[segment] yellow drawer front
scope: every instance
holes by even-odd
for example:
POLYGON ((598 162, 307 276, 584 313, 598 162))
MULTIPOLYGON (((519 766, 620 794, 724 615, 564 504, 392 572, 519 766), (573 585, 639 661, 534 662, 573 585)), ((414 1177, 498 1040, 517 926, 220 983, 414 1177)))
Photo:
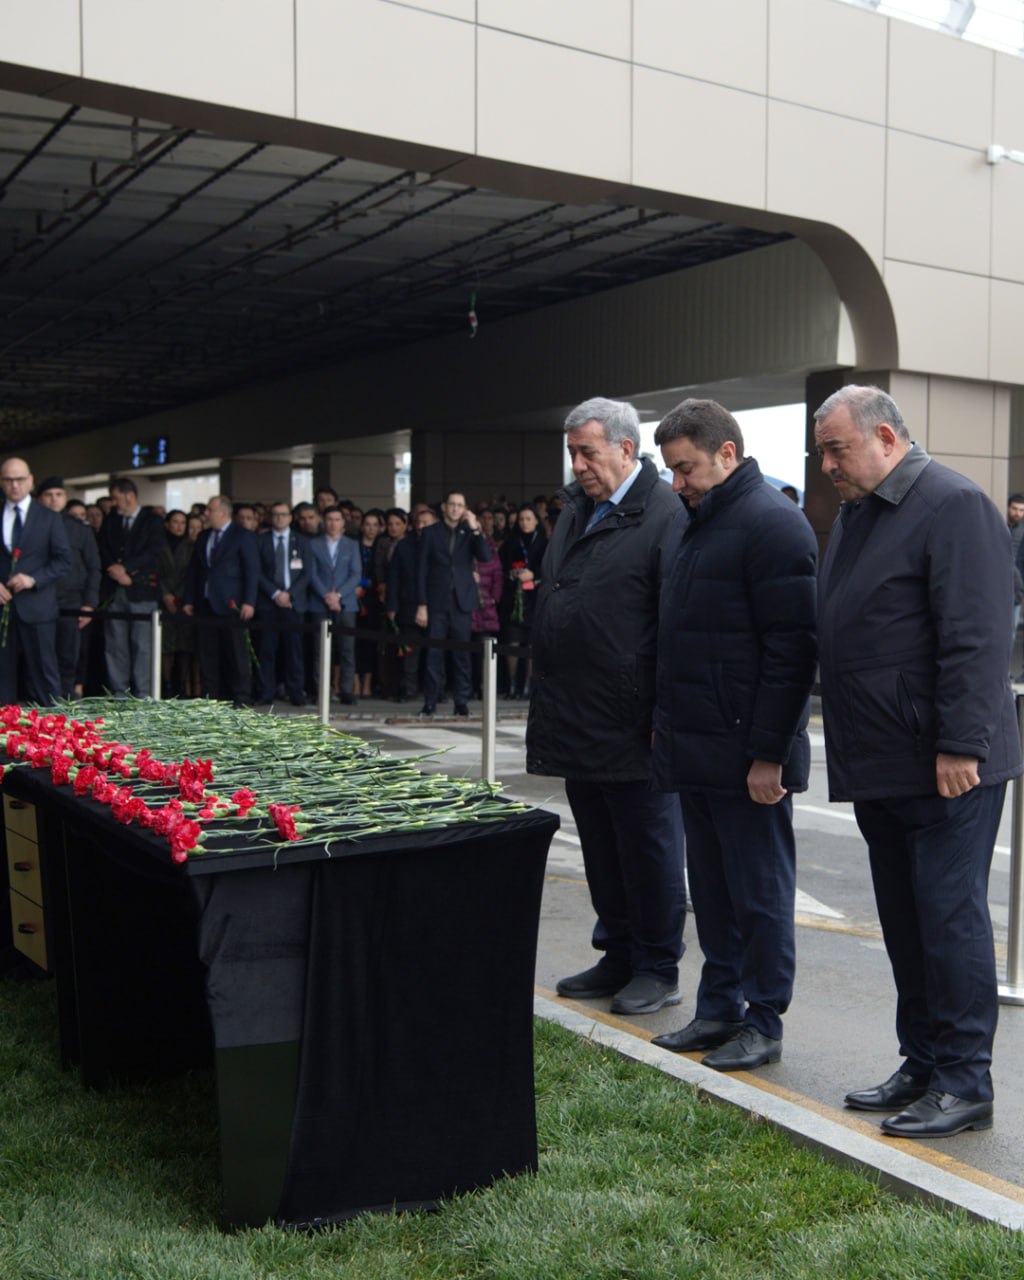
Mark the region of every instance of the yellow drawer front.
POLYGON ((48 969, 44 914, 41 907, 12 889, 10 893, 10 899, 12 922, 12 941, 16 948, 42 969, 48 969))
POLYGON ((6 839, 9 880, 10 886, 24 896, 39 904, 44 903, 40 871, 40 858, 38 845, 16 833, 8 831, 6 839))
POLYGON ((14 832, 23 836, 32 841, 38 841, 36 818, 36 810, 33 804, 16 799, 8 795, 4 795, 4 817, 6 829, 8 833, 14 832))

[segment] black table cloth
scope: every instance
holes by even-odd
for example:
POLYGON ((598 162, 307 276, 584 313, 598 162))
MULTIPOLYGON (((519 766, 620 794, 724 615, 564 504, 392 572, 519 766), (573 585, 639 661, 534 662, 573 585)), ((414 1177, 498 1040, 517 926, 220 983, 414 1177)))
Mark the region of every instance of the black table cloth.
POLYGON ((53 784, 45 772, 21 768, 6 773, 3 790, 38 806, 46 879, 60 925, 54 948, 63 1059, 80 1064, 86 1084, 172 1072, 215 1060, 226 1225, 275 1221, 298 1224, 335 1220, 369 1209, 433 1205, 445 1197, 537 1166, 532 1053, 532 991, 544 863, 558 818, 538 809, 490 823, 464 823, 435 832, 376 837, 331 848, 294 844, 279 852, 246 848, 243 837, 211 838, 211 851, 176 866, 164 841, 141 829, 119 825, 106 807, 53 784))

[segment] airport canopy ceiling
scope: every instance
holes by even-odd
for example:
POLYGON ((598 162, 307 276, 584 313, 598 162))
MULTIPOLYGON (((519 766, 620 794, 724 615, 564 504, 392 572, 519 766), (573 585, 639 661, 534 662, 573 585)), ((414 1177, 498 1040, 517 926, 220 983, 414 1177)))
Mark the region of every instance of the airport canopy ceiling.
POLYGON ((207 397, 229 388, 445 333, 471 331, 473 309, 481 327, 524 311, 760 247, 787 238, 660 210, 608 203, 581 206, 517 197, 362 161, 225 137, 0 90, 0 449, 126 420, 207 397))

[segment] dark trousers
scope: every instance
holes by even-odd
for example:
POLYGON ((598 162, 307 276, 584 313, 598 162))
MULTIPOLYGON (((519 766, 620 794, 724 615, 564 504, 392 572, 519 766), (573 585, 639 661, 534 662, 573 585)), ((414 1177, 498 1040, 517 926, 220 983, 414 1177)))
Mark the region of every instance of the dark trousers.
POLYGON ((229 699, 240 704, 252 702, 252 683, 246 631, 241 623, 232 618, 229 625, 202 625, 203 619, 214 617, 208 610, 198 614, 200 624, 196 629, 196 641, 203 692, 205 696, 214 699, 229 699))
POLYGON ((1005 784, 976 788, 953 800, 934 796, 858 802, 854 807, 858 824, 867 843, 879 917, 897 989, 897 1032, 906 1072, 929 1079, 930 1087, 972 1100, 990 1100, 993 1095, 990 1069, 998 1006, 993 939, 987 899, 990 865, 1005 793, 1005 784))
MULTIPOLYGON (((428 610, 428 636, 432 639, 445 639, 469 642, 471 638, 471 612, 464 612, 458 608, 453 595, 446 607, 431 605, 428 610)), ((446 650, 441 649, 429 649, 427 657, 425 684, 425 704, 436 705, 444 688, 446 650)), ((453 700, 455 704, 466 704, 470 698, 470 655, 468 651, 456 652, 451 653, 453 700)))
POLYGON ((681 797, 687 844, 689 886, 699 939, 704 958, 696 1005, 696 1018, 725 1021, 744 1021, 772 1039, 782 1038, 782 1020, 792 996, 795 967, 795 843, 792 826, 792 799, 789 794, 775 805, 758 805, 745 795, 686 790, 681 797))
POLYGON ((19 657, 24 663, 29 697, 34 701, 45 705, 54 703, 60 696, 60 682, 56 654, 56 619, 27 625, 19 619, 12 604, 9 611, 6 644, 0 646, 0 704, 12 704, 18 702, 18 667, 19 657))
POLYGON ((624 985, 632 973, 650 973, 674 984, 678 979, 678 962, 684 951, 683 932, 686 917, 685 858, 683 833, 678 796, 654 791, 648 782, 603 783, 566 780, 566 794, 577 826, 592 903, 597 916, 591 944, 606 955, 608 962, 622 967, 624 985))
MULTIPOLYGON (((68 697, 73 693, 81 646, 82 630, 79 625, 79 616, 62 616, 57 619, 56 630, 56 655, 59 674, 60 692, 63 697, 68 697)), ((66 607, 79 607, 75 604, 66 607)))
MULTIPOLYGON (((278 653, 282 654, 284 681, 288 697, 294 702, 305 701, 305 674, 303 654, 303 632, 279 630, 269 627, 261 632, 259 651, 259 678, 257 696, 260 702, 274 702, 277 682, 276 674, 278 653)), ((303 624, 305 615, 292 608, 275 607, 271 610, 260 610, 260 622, 303 624)))

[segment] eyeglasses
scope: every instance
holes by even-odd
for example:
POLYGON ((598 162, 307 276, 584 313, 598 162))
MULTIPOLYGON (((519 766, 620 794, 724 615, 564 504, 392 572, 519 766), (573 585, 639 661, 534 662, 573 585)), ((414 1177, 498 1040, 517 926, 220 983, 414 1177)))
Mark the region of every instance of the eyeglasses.
POLYGON ((20 476, 0 476, 0 483, 20 483, 18 484, 28 483, 31 477, 27 475, 20 476))

